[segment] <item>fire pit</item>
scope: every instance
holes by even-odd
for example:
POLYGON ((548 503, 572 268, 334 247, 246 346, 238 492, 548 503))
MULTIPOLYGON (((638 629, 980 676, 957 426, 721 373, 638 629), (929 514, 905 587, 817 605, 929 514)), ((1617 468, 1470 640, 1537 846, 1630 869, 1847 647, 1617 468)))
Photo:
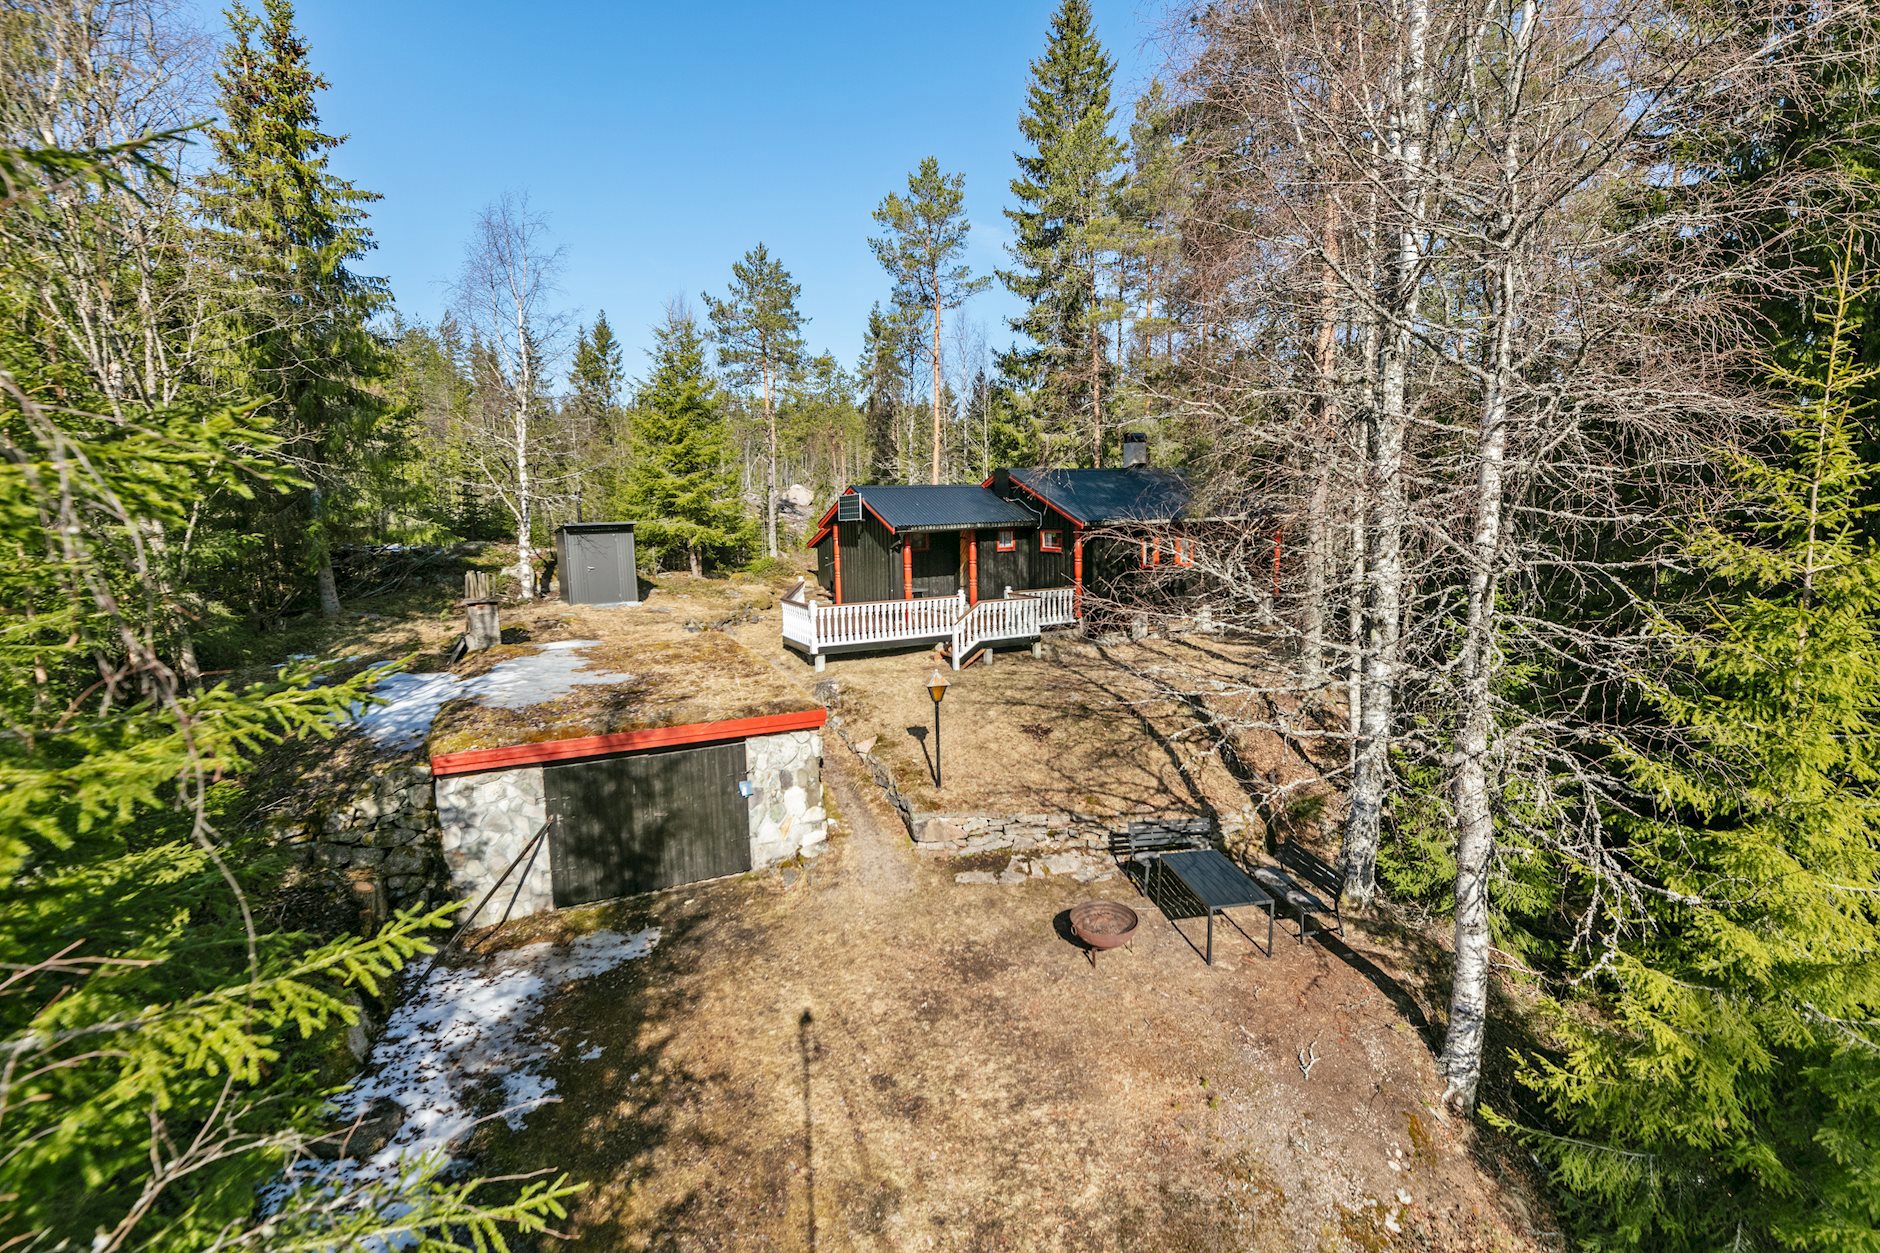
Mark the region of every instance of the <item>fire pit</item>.
POLYGON ((1126 944, 1132 939, 1139 922, 1137 914, 1127 906, 1107 900, 1083 902, 1071 908, 1069 920, 1073 933, 1093 950, 1109 950, 1126 944))

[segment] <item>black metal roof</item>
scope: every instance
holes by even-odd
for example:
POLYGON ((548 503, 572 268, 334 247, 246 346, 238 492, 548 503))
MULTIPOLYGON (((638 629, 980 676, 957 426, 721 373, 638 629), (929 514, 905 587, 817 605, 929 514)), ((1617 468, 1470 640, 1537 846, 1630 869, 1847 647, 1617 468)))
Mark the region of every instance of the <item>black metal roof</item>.
POLYGON ((1011 469, 1009 477, 1085 524, 1100 525, 1124 522, 1159 523, 1181 519, 1193 495, 1185 478, 1172 470, 1143 466, 1110 469, 1011 469))
POLYGON ((897 532, 939 530, 979 527, 1036 527, 1038 516, 1022 505, 1005 499, 978 485, 936 485, 867 485, 854 488, 871 510, 897 532))

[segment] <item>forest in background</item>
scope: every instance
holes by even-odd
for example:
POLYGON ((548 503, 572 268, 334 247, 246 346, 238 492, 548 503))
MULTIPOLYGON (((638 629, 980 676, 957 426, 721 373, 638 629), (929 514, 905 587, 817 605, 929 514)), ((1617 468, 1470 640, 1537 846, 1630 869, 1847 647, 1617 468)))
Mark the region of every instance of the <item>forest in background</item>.
MULTIPOLYGON (((1256 519, 1197 550, 1198 599, 1221 626, 1271 641, 1278 667, 1240 692, 1271 716, 1210 731, 1270 730, 1329 747, 1345 899, 1453 931, 1441 1060, 1450 1105, 1520 1142, 1550 1176, 1572 1238, 1592 1248, 1880 1248, 1880 677, 1875 546, 1880 23, 1869 5, 1249 0, 1172 12, 1166 72, 1126 109, 1085 2, 1062 0, 1018 109, 1008 268, 976 275, 963 262, 971 189, 912 141, 909 178, 874 209, 884 290, 853 361, 807 348, 797 277, 758 242, 709 290, 657 312, 650 360, 628 363, 606 315, 573 318, 554 287, 562 252, 523 190, 495 190, 471 231, 447 318, 408 324, 372 267, 371 192, 344 179, 344 144, 320 128, 320 74, 286 0, 230 9, 227 34, 204 40, 154 0, 84 0, 0 10, 0 711, 0 1214, 0 1247, 318 1248, 406 1231, 448 1244, 553 1225, 567 1181, 459 1181, 422 1169, 368 1197, 297 1193, 258 1207, 256 1191, 328 1138, 320 1091, 334 1037, 450 913, 404 916, 371 937, 307 935, 271 904, 289 862, 233 803, 244 770, 281 740, 323 733, 376 679, 291 660, 272 680, 237 687, 225 672, 281 659, 292 624, 345 613, 359 559, 389 545, 514 542, 511 595, 534 596, 556 523, 627 516, 662 569, 767 571, 813 507, 844 482, 974 480, 995 465, 1108 465, 1129 428, 1194 477, 1215 516, 1256 519), (1021 301, 1007 344, 993 344, 967 303, 995 281, 1021 301)), ((1192 696, 1202 679, 1165 671, 1155 681, 1192 696)), ((1324 800, 1274 791, 1269 809, 1324 800)))

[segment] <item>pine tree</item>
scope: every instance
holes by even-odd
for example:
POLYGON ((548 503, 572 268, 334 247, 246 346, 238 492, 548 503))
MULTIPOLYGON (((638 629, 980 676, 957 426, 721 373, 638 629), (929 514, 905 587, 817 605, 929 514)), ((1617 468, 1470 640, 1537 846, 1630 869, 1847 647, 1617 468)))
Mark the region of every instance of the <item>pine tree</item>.
POLYGON ((733 282, 722 301, 706 295, 707 312, 719 336, 719 357, 737 380, 759 387, 767 442, 767 468, 765 521, 768 556, 777 557, 778 464, 777 393, 782 378, 798 366, 803 349, 801 329, 806 320, 796 306, 801 288, 760 242, 733 266, 733 282))
POLYGON ((374 440, 386 411, 368 388, 386 369, 384 348, 368 328, 369 319, 390 300, 384 281, 356 274, 352 267, 374 247, 364 207, 378 198, 329 172, 328 157, 344 140, 321 130, 315 96, 328 82, 309 67, 307 45, 296 31, 291 0, 264 0, 264 17, 257 17, 238 1, 228 11, 231 35, 217 76, 223 120, 210 131, 217 163, 203 183, 203 209, 242 296, 229 331, 233 371, 242 390, 268 398, 267 414, 285 435, 287 451, 312 482, 301 497, 301 515, 278 519, 273 529, 284 564, 314 574, 321 613, 331 618, 341 610, 330 559, 334 536, 344 523, 339 511, 346 477, 368 472, 390 451, 374 440))
POLYGON ((636 397, 633 414, 635 457, 624 476, 619 503, 621 516, 636 520, 639 541, 654 552, 684 552, 692 575, 701 575, 707 562, 734 560, 750 541, 749 526, 740 504, 737 473, 731 462, 728 427, 721 399, 706 369, 704 339, 690 311, 675 306, 655 333, 652 373, 636 397))
POLYGON ((1629 871, 1641 916, 1613 921, 1608 949, 1583 977, 1598 991, 1597 1014, 1563 1016, 1561 1054, 1528 1060, 1524 1078, 1567 1134, 1529 1131, 1579 1205, 1590 1234, 1626 1248, 1875 1248, 1880 1218, 1880 878, 1880 550, 1862 531, 1863 504, 1876 470, 1857 456, 1861 395, 1877 372, 1858 365, 1854 313, 1870 294, 1849 284, 1844 260, 1814 337, 1774 372, 1775 386, 1790 397, 1772 454, 1739 461, 1736 474, 1750 508, 1744 520, 1699 531, 1692 546, 1714 588, 1712 621, 1675 628, 1687 679, 1648 689, 1681 748, 1630 761, 1640 803, 1616 821, 1624 838, 1614 854, 1629 871))
POLYGON ((921 310, 928 322, 932 373, 930 483, 939 484, 943 475, 942 322, 944 311, 956 307, 989 284, 989 277, 974 277, 961 258, 971 229, 963 205, 963 174, 942 174, 935 157, 924 157, 917 171, 909 175, 906 197, 891 192, 874 211, 874 219, 887 233, 869 241, 872 252, 894 280, 896 302, 903 307, 921 310))
POLYGON ((1005 211, 1014 226, 1013 267, 999 276, 1027 307, 1010 325, 1031 342, 1015 348, 1000 361, 1002 374, 1041 395, 1046 408, 1068 427, 1081 413, 1088 426, 1092 464, 1101 465, 1105 448, 1103 389, 1107 367, 1103 330, 1113 311, 1106 309, 1097 289, 1104 253, 1112 247, 1117 228, 1115 210, 1116 168, 1124 157, 1122 144, 1112 133, 1111 87, 1115 66, 1095 37, 1088 0, 1063 0, 1053 20, 1046 54, 1032 64, 1032 81, 1019 129, 1032 150, 1018 155, 1019 175, 1010 185, 1020 207, 1005 211))

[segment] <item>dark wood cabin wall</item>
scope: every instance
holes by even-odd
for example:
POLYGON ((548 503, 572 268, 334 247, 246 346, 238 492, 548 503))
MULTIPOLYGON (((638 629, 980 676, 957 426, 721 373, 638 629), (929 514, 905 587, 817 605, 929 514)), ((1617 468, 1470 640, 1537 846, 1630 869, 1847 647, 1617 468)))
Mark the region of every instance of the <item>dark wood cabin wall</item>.
POLYGON ((927 551, 915 550, 912 562, 913 583, 916 594, 934 597, 955 595, 960 587, 960 536, 958 532, 931 532, 925 534, 929 545, 927 551))
POLYGON ((843 599, 845 603, 862 601, 899 599, 903 597, 902 574, 899 549, 894 546, 892 533, 873 515, 865 512, 861 521, 839 523, 838 528, 841 544, 843 599))
POLYGON ((816 578, 822 594, 831 598, 834 594, 834 577, 833 554, 835 539, 835 532, 833 529, 814 545, 816 556, 816 578))
MULTIPOLYGON (((1029 571, 1031 588, 1072 587, 1074 574, 1074 548, 1076 533, 1070 520, 1053 508, 1046 508, 1039 531, 1028 532, 1033 551, 1029 571), (1060 531, 1062 552, 1045 552, 1042 547, 1042 532, 1046 528, 1060 531)), ((1036 504, 1035 499, 1027 503, 1036 504)))
POLYGON ((1036 534, 1029 529, 1019 529, 1016 536, 1017 546, 1014 552, 999 552, 997 548, 998 527, 978 530, 978 595, 980 599, 1004 597, 1006 587, 1021 589, 1035 586, 1029 581, 1031 558, 1035 556, 1036 534))

